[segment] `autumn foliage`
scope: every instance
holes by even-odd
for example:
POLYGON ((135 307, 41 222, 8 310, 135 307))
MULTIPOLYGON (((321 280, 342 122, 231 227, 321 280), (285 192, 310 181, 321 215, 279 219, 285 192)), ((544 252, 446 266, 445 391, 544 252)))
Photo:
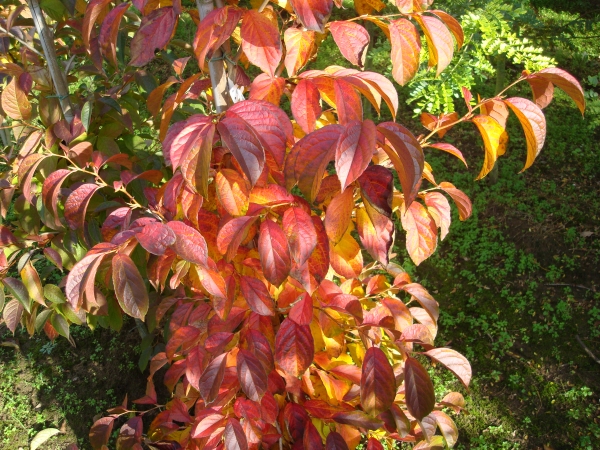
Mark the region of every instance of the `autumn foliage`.
POLYGON ((527 144, 525 169, 531 166, 544 144, 546 125, 542 109, 550 103, 555 85, 565 91, 583 112, 585 99, 577 80, 556 67, 518 78, 532 85, 533 100, 501 94, 491 99, 476 98, 465 88, 466 115, 421 116, 427 134, 414 133, 395 121, 400 104, 393 82, 380 74, 363 70, 372 36, 364 25, 372 22, 391 42, 392 76, 402 86, 417 73, 421 51, 427 51, 429 66, 440 74, 463 43, 462 27, 452 16, 431 8, 431 1, 396 0, 397 9, 389 15, 377 15, 378 1, 355 1, 357 16, 350 20, 328 21, 341 2, 330 0, 295 0, 246 4, 233 1, 207 8, 183 7, 179 0, 75 1, 70 11, 51 11, 56 51, 68 64, 74 120, 63 118, 42 48, 33 33, 30 10, 14 0, 0 6, 0 48, 1 114, 15 138, 3 156, 6 165, 0 181, 1 215, 14 214, 0 229, 2 282, 9 296, 2 303, 4 323, 13 333, 20 323, 30 334, 43 329, 50 339, 69 336, 70 324, 120 328, 124 314, 145 322, 145 328, 159 338, 148 346, 149 372, 146 396, 113 408, 90 429, 92 448, 105 448, 115 425, 120 426, 117 448, 196 449, 321 448, 352 449, 362 442, 371 450, 395 440, 412 443, 419 449, 453 447, 458 431, 448 412, 461 413, 465 401, 458 391, 437 398, 425 361, 450 369, 467 388, 472 377, 469 362, 454 349, 434 346, 440 306, 425 288, 411 279, 391 256, 394 242, 404 245, 416 266, 432 255, 450 228, 452 202, 463 221, 472 213, 468 197, 451 183, 436 180, 423 152, 441 150, 466 163, 461 151, 443 140, 445 133, 460 122, 472 122, 483 136, 485 159, 478 178, 486 176, 507 147, 506 121, 511 111, 522 124, 527 144), (352 69, 333 65, 324 70, 304 70, 329 34, 352 69), (190 53, 171 63, 172 76, 157 86, 147 65, 165 48, 190 53), (198 24, 193 43, 176 39, 174 33, 184 16, 198 24), (366 105, 392 119, 377 124, 364 115, 366 105), (163 383, 172 396, 159 405, 154 383, 163 383), (62 281, 51 283, 49 276, 69 271, 62 281), (217 95, 226 99, 226 108, 217 108, 217 95))

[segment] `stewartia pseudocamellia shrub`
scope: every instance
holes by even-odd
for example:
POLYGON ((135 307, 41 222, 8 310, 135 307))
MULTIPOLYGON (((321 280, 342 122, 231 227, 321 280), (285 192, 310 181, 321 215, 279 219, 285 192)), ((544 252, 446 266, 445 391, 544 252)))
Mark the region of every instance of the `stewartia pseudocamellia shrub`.
POLYGON ((9 295, 2 300, 3 320, 13 333, 20 323, 30 334, 43 329, 49 338, 69 337, 70 324, 120 328, 124 314, 137 318, 140 329, 150 332, 143 345, 150 372, 145 397, 112 409, 94 424, 89 435, 93 449, 105 448, 115 425, 120 426, 117 449, 349 449, 364 441, 370 450, 399 441, 415 444, 414 449, 453 447, 459 434, 448 412, 460 413, 465 399, 456 391, 437 399, 426 365, 427 359, 452 371, 467 388, 471 377, 470 363, 455 350, 435 346, 439 309, 437 301, 389 257, 395 240, 405 247, 416 265, 429 257, 449 231, 452 201, 464 221, 472 207, 467 196, 451 183, 436 181, 423 151, 444 151, 465 162, 461 152, 442 138, 456 123, 471 122, 481 131, 486 157, 479 178, 486 176, 507 147, 506 121, 511 111, 523 126, 527 144, 526 169, 533 163, 544 142, 546 127, 542 108, 550 103, 555 85, 567 92, 583 112, 583 92, 575 79, 558 68, 523 74, 515 83, 526 81, 533 89, 533 101, 500 93, 492 99, 476 99, 464 89, 467 113, 420 117, 428 133, 418 137, 395 120, 399 105, 396 90, 389 78, 363 69, 374 32, 391 40, 392 77, 402 86, 418 71, 421 53, 439 75, 463 43, 462 26, 448 14, 431 8, 431 1, 400 0, 377 15, 386 5, 376 0, 355 2, 356 18, 328 21, 341 1, 307 0, 181 4, 180 0, 98 0, 39 4, 8 0, 0 8, 1 114, 4 167, 0 184, 1 215, 8 219, 0 230, 3 284, 9 295), (305 70, 325 39, 332 39, 353 69, 333 65, 324 70, 305 70), (194 41, 186 42, 177 35, 179 22, 196 23, 194 41), (159 86, 151 72, 167 60, 172 74, 159 86), (363 115, 365 106, 392 119, 378 124, 363 115), (154 387, 162 382, 173 396, 160 405, 154 387), (162 334, 164 345, 152 340, 162 334))

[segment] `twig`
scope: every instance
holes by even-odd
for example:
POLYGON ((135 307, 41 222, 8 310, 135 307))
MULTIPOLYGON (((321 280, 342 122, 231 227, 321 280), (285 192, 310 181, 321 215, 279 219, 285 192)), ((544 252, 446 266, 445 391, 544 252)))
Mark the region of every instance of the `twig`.
POLYGON ((600 359, 597 358, 591 351, 583 342, 577 334, 576 337, 576 338, 578 342, 580 345, 584 350, 596 363, 600 364, 600 359))
POLYGON ((568 283, 552 283, 548 284, 545 284, 545 286, 552 286, 556 287, 563 286, 573 287, 588 290, 594 292, 595 292, 595 289, 589 288, 585 286, 581 285, 572 284, 568 283))
POLYGON ((25 41, 24 41, 17 36, 13 33, 11 31, 7 30, 1 26, 0 27, 0 31, 5 33, 9 35, 17 41, 39 56, 43 58, 44 58, 44 55, 32 46, 25 41))

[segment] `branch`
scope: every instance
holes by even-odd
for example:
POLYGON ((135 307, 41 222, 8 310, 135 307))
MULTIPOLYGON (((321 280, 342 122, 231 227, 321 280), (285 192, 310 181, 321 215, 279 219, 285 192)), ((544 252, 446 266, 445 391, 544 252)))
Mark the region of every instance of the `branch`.
POLYGON ((56 91, 65 120, 70 124, 74 117, 73 110, 69 96, 68 85, 67 85, 65 73, 60 69, 57 58, 52 34, 46 23, 43 13, 39 5, 38 0, 28 0, 28 3, 35 27, 40 39, 45 59, 46 59, 51 77, 56 91))
POLYGON ((7 30, 1 26, 0 27, 0 31, 5 33, 7 34, 20 43, 39 56, 43 58, 45 57, 45 56, 31 45, 25 41, 21 39, 13 33, 11 31, 7 30))
POLYGON ((600 364, 600 359, 597 358, 591 351, 583 342, 577 334, 576 337, 576 338, 578 342, 583 349, 596 363, 600 364))

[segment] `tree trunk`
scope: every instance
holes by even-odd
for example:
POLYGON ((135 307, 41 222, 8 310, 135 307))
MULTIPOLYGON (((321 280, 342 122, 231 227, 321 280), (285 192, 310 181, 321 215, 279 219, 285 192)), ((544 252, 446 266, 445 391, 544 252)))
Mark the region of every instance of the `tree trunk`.
POLYGON ((55 51, 53 35, 47 25, 42 11, 37 0, 28 0, 28 3, 36 30, 38 34, 53 83, 65 120, 70 124, 73 119, 73 109, 69 97, 68 87, 65 74, 60 68, 55 51))
MULTIPOLYGON (((212 88, 213 101, 217 113, 223 113, 232 102, 228 90, 228 79, 223 58, 223 52, 218 48, 208 62, 209 72, 212 88)), ((203 20, 215 7, 214 0, 196 0, 197 7, 199 11, 200 20, 203 20)))

